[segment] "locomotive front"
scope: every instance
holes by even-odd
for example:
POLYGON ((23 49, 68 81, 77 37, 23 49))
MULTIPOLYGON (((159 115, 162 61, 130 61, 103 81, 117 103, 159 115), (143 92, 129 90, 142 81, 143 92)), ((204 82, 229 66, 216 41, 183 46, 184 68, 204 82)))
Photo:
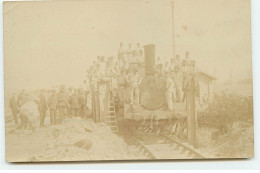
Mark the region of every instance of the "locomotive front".
MULTIPOLYGON (((151 44, 144 46, 145 61, 143 66, 139 66, 138 70, 139 72, 144 71, 142 82, 139 86, 139 91, 140 95, 138 103, 124 103, 124 123, 125 121, 127 131, 135 134, 136 135, 148 132, 153 133, 153 132, 157 133, 161 131, 165 131, 165 129, 169 127, 171 123, 174 118, 174 112, 167 109, 166 99, 165 95, 166 89, 166 77, 163 75, 157 72, 155 60, 155 45, 151 44)), ((175 106, 183 110, 184 109, 183 105, 175 106)))

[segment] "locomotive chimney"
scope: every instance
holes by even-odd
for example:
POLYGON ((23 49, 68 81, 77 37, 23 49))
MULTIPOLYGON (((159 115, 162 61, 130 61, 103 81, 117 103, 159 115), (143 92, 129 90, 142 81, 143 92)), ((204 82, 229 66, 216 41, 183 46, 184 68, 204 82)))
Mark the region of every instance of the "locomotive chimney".
POLYGON ((145 62, 145 74, 146 76, 155 74, 155 45, 153 44, 149 44, 144 46, 145 62))

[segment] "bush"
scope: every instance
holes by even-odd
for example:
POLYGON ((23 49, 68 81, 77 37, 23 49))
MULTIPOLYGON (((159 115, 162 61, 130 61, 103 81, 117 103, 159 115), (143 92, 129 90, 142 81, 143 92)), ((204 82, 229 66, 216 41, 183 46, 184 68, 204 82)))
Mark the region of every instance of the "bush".
POLYGON ((219 95, 215 95, 214 99, 213 100, 204 111, 198 112, 198 122, 199 126, 204 126, 219 129, 220 131, 225 133, 234 122, 239 121, 246 121, 248 122, 253 120, 253 100, 252 96, 247 96, 247 97, 234 94, 228 94, 224 92, 223 92, 219 95))

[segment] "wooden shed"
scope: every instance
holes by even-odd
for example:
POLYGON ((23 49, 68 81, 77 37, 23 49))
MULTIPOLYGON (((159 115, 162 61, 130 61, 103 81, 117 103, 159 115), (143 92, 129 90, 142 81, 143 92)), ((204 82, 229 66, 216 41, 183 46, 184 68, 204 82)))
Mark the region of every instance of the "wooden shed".
POLYGON ((199 72, 198 79, 199 77, 200 91, 200 97, 201 101, 203 99, 208 99, 208 101, 211 101, 213 97, 213 94, 215 90, 215 82, 216 78, 204 72, 199 72))

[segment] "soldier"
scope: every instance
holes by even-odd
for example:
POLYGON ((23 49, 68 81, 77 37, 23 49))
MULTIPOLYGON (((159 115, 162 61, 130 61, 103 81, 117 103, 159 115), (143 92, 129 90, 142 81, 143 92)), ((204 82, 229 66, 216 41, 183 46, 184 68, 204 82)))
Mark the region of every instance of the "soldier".
POLYGON ((129 84, 130 103, 131 104, 135 104, 133 103, 139 104, 139 85, 140 85, 142 80, 141 77, 137 71, 138 70, 136 70, 132 68, 131 70, 126 77, 126 79, 129 84))
POLYGON ((82 118, 84 118, 84 114, 85 104, 85 98, 86 100, 85 95, 82 89, 79 89, 79 116, 82 118))
POLYGON ((125 74, 127 72, 129 67, 129 63, 127 59, 124 59, 123 62, 123 70, 125 74))
POLYGON ((173 74, 174 73, 174 69, 176 65, 175 63, 176 63, 174 58, 171 58, 171 63, 169 69, 170 69, 170 73, 173 74))
POLYGON ((72 88, 71 86, 67 91, 66 93, 66 97, 67 101, 66 110, 67 116, 71 116, 71 111, 70 107, 69 102, 70 97, 73 95, 72 88))
POLYGON ((162 76, 164 73, 162 67, 163 69, 163 65, 162 64, 158 64, 156 67, 156 75, 158 76, 162 76))
POLYGON ((167 76, 166 81, 166 94, 165 92, 167 104, 169 110, 172 111, 173 109, 173 101, 174 87, 174 83, 169 72, 167 73, 166 74, 166 78, 167 76))
POLYGON ((120 46, 120 47, 118 51, 118 57, 119 67, 120 69, 123 68, 123 64, 125 58, 126 60, 125 56, 126 58, 126 52, 123 47, 123 43, 121 41, 120 46))
POLYGON ((177 102, 181 102, 182 100, 181 90, 182 86, 183 77, 181 71, 180 73, 180 68, 177 66, 175 66, 173 76, 174 83, 176 94, 176 96, 177 102))
MULTIPOLYGON (((185 57, 186 65, 189 66, 191 65, 191 61, 189 56, 189 52, 188 51, 185 53, 185 57)), ((183 61, 184 61, 184 60, 183 59, 183 61)))
POLYGON ((191 61, 190 72, 192 74, 197 74, 199 71, 198 67, 196 65, 196 61, 192 60, 194 61, 191 61))
POLYGON ((159 57, 157 57, 156 64, 156 66, 161 65, 163 65, 161 61, 161 58, 159 57))
POLYGON ((106 64, 105 76, 108 77, 112 77, 113 71, 112 67, 109 61, 107 61, 106 64))
MULTIPOLYGON (((180 68, 181 68, 181 62, 180 57, 177 53, 176 58, 176 64, 175 62, 176 66, 178 66, 180 68)), ((180 70, 181 70, 182 69, 180 69, 180 70)))
POLYGON ((89 90, 90 79, 89 75, 87 75, 86 80, 83 81, 83 86, 82 87, 84 92, 89 90))
POLYGON ((126 98, 125 99, 126 91, 125 93, 126 83, 126 79, 124 74, 122 70, 121 72, 117 79, 118 97, 119 95, 120 102, 125 102, 126 98))
POLYGON ((45 90, 41 90, 41 93, 39 98, 40 98, 39 104, 38 108, 40 113, 40 127, 44 127, 44 122, 46 115, 46 111, 48 108, 46 99, 45 94, 45 90))
POLYGON ((116 62, 113 69, 114 69, 114 74, 119 75, 120 71, 118 62, 116 62))
POLYGON ((77 117, 79 112, 79 101, 78 90, 76 89, 74 89, 74 93, 70 98, 69 102, 71 111, 72 112, 72 116, 77 117))
POLYGON ((183 61, 182 71, 183 79, 182 89, 183 91, 183 99, 182 101, 184 102, 186 98, 186 93, 189 81, 191 78, 191 74, 190 76, 191 72, 190 70, 189 64, 186 63, 186 59, 184 60, 183 61))
POLYGON ((60 91, 57 96, 58 103, 59 117, 59 122, 62 123, 64 121, 65 117, 65 112, 67 104, 67 97, 65 91, 65 87, 63 84, 60 89, 60 91))
POLYGON ((169 73, 169 68, 170 70, 168 63, 168 61, 165 61, 165 64, 163 66, 163 71, 164 75, 165 75, 169 73))
POLYGON ((12 97, 11 97, 9 102, 9 106, 12 112, 13 118, 14 116, 15 124, 18 125, 18 120, 17 115, 19 112, 19 107, 17 97, 17 93, 13 93, 12 97))
POLYGON ((136 53, 139 58, 140 59, 143 55, 143 50, 140 46, 140 44, 138 41, 137 46, 135 51, 136 53))
POLYGON ((110 56, 108 60, 109 62, 109 63, 113 69, 114 65, 115 67, 114 57, 112 55, 111 58, 110 56))
POLYGON ((49 108, 50 112, 50 121, 51 125, 53 125, 57 123, 57 113, 58 101, 56 95, 56 90, 52 90, 52 94, 48 99, 47 104, 49 108))
POLYGON ((99 68, 98 69, 99 71, 99 75, 103 77, 106 75, 106 65, 104 56, 101 56, 100 59, 99 64, 99 68))
POLYGON ((89 109, 88 108, 88 97, 90 101, 91 99, 89 97, 89 91, 86 91, 83 93, 85 97, 84 104, 84 117, 87 118, 87 114, 89 109))
POLYGON ((132 53, 132 48, 130 43, 127 51, 127 56, 128 62, 132 62, 132 56, 133 58, 132 53))

